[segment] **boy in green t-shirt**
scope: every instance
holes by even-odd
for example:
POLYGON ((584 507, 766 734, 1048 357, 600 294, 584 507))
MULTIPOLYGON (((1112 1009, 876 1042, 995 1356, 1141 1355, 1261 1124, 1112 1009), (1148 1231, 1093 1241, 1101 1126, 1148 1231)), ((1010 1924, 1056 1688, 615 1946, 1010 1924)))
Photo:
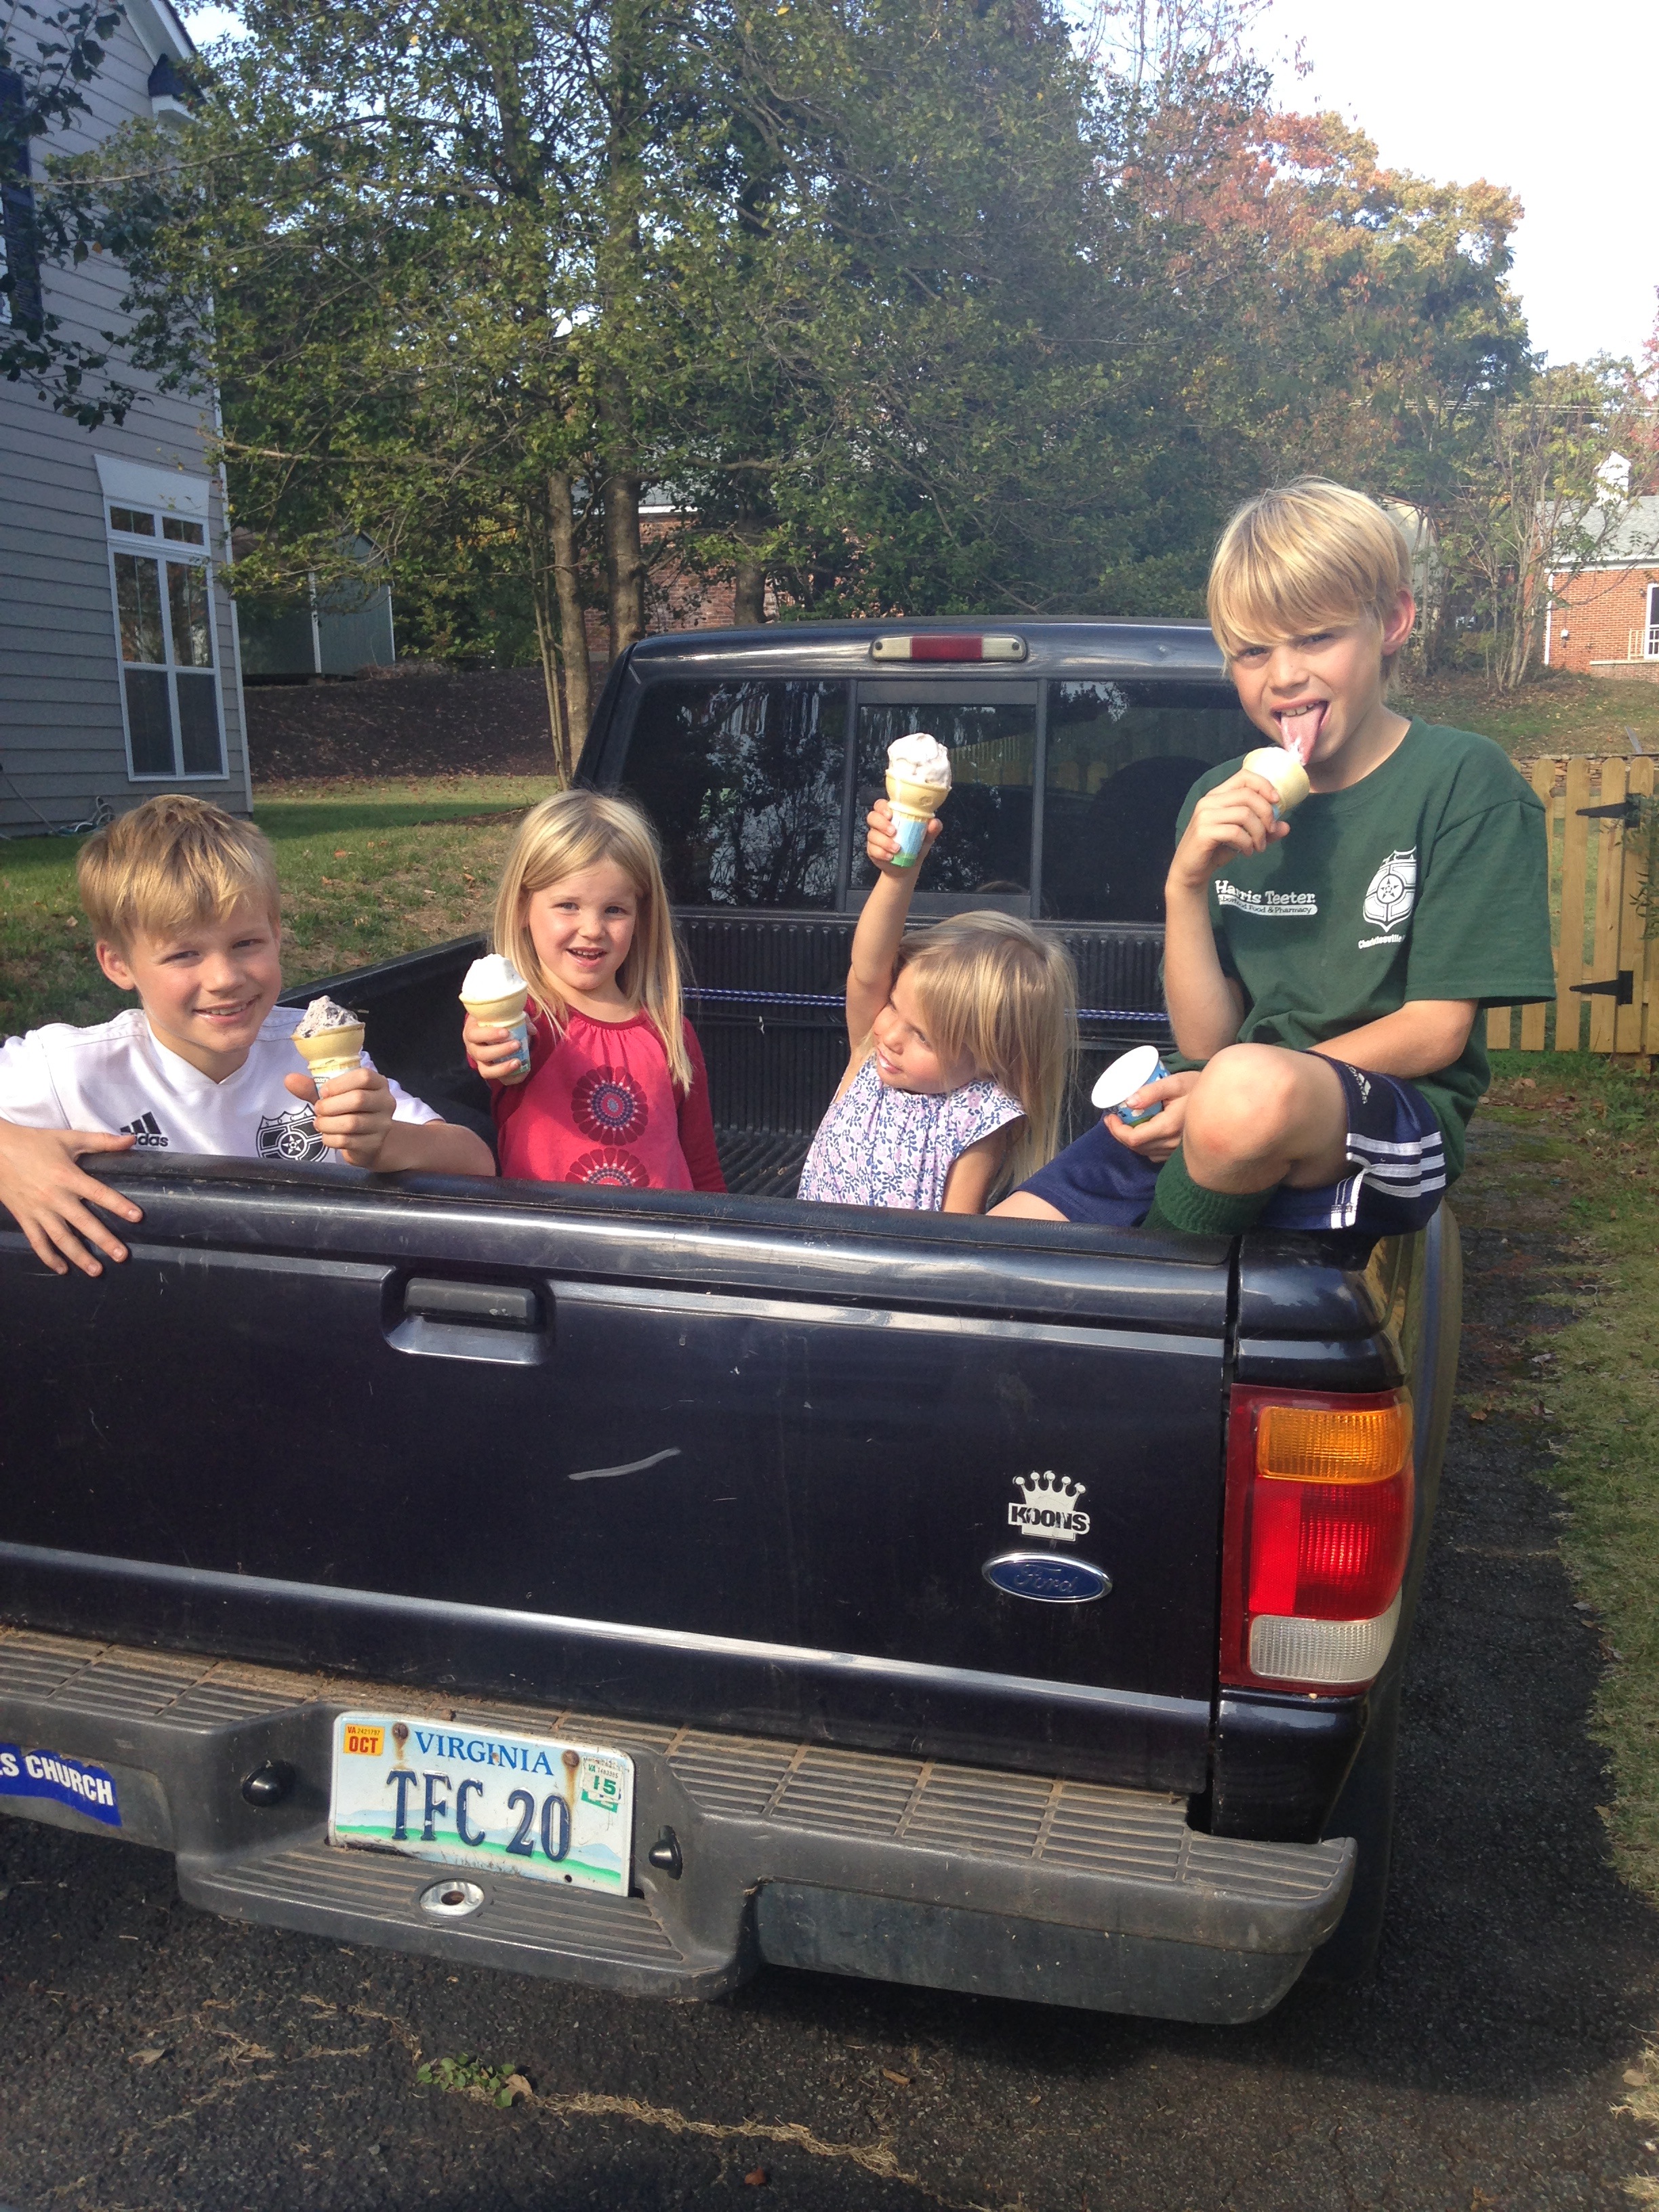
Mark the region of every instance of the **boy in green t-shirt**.
POLYGON ((1479 1009, 1554 997, 1548 917, 1547 830, 1540 803, 1497 745, 1473 733, 1407 720, 1387 706, 1388 674, 1416 618, 1407 545, 1386 512, 1358 492, 1311 477, 1259 495, 1235 514, 1218 545, 1208 587, 1211 621, 1249 720, 1304 760, 1311 793, 1290 818, 1278 819, 1273 784, 1233 761, 1200 778, 1184 803, 1166 886, 1165 993, 1182 1066, 1124 1103, 1162 1110, 1133 1126, 1113 1113, 995 1209, 1000 1213, 1233 1235, 1252 1225, 1395 1233, 1421 1226, 1462 1167, 1467 1121, 1490 1081, 1479 1009))

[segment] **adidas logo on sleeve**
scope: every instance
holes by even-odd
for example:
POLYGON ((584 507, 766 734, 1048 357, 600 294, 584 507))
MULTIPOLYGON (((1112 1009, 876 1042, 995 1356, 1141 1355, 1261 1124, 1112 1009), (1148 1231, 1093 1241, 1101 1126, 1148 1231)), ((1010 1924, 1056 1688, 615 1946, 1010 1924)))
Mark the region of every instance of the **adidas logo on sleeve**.
POLYGON ((117 1133, 134 1135, 137 1146, 167 1147, 171 1140, 161 1128, 154 1112, 145 1112, 131 1121, 122 1124, 117 1133))

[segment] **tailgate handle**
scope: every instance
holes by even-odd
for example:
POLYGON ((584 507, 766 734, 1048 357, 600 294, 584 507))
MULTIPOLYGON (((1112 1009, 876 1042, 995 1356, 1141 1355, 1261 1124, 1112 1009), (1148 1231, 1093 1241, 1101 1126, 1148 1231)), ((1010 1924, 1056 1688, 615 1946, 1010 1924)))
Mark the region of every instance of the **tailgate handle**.
POLYGON ((536 1291, 525 1286, 417 1277, 408 1281, 404 1296, 404 1314, 453 1325, 517 1330, 539 1330, 545 1325, 542 1303, 536 1291))

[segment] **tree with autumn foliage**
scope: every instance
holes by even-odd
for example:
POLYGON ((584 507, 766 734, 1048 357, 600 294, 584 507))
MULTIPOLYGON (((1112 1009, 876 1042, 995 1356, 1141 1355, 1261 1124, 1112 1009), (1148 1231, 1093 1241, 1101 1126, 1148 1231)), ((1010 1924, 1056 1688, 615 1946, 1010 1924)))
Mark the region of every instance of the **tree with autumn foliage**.
POLYGON ((602 605, 614 653, 647 627, 653 559, 732 577, 740 617, 848 612, 1196 612, 1212 540, 1229 507, 1262 483, 1313 468, 1413 502, 1443 526, 1533 369, 1507 267, 1517 206, 1497 186, 1439 185, 1382 168, 1364 134, 1334 118, 1278 112, 1231 0, 1117 10, 1131 37, 1080 49, 1054 0, 815 0, 780 7, 712 0, 248 0, 246 37, 221 49, 191 146, 141 127, 55 179, 57 220, 126 264, 134 356, 173 380, 218 380, 236 518, 252 539, 241 588, 338 573, 359 531, 380 545, 401 603, 416 609, 509 581, 532 611, 558 769, 568 774, 590 710, 584 617, 602 605), (641 538, 641 492, 671 487, 678 519, 653 546, 641 538))

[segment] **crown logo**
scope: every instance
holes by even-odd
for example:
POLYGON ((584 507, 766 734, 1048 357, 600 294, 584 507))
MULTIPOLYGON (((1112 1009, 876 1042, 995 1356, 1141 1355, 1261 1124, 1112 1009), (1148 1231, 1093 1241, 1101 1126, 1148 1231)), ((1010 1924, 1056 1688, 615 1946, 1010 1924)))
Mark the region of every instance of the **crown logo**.
POLYGON ((1086 1493, 1087 1486, 1067 1477, 1057 1477, 1052 1469, 1013 1479, 1018 1498, 1007 1506, 1008 1525, 1066 1543, 1090 1532, 1090 1516, 1079 1509, 1079 1502, 1086 1493))
POLYGON ((1056 1506, 1069 1510, 1078 1499, 1086 1493, 1087 1486, 1077 1483, 1070 1478, 1056 1478, 1052 1469, 1015 1479, 1015 1487, 1020 1491, 1026 1504, 1033 1507, 1056 1506))

